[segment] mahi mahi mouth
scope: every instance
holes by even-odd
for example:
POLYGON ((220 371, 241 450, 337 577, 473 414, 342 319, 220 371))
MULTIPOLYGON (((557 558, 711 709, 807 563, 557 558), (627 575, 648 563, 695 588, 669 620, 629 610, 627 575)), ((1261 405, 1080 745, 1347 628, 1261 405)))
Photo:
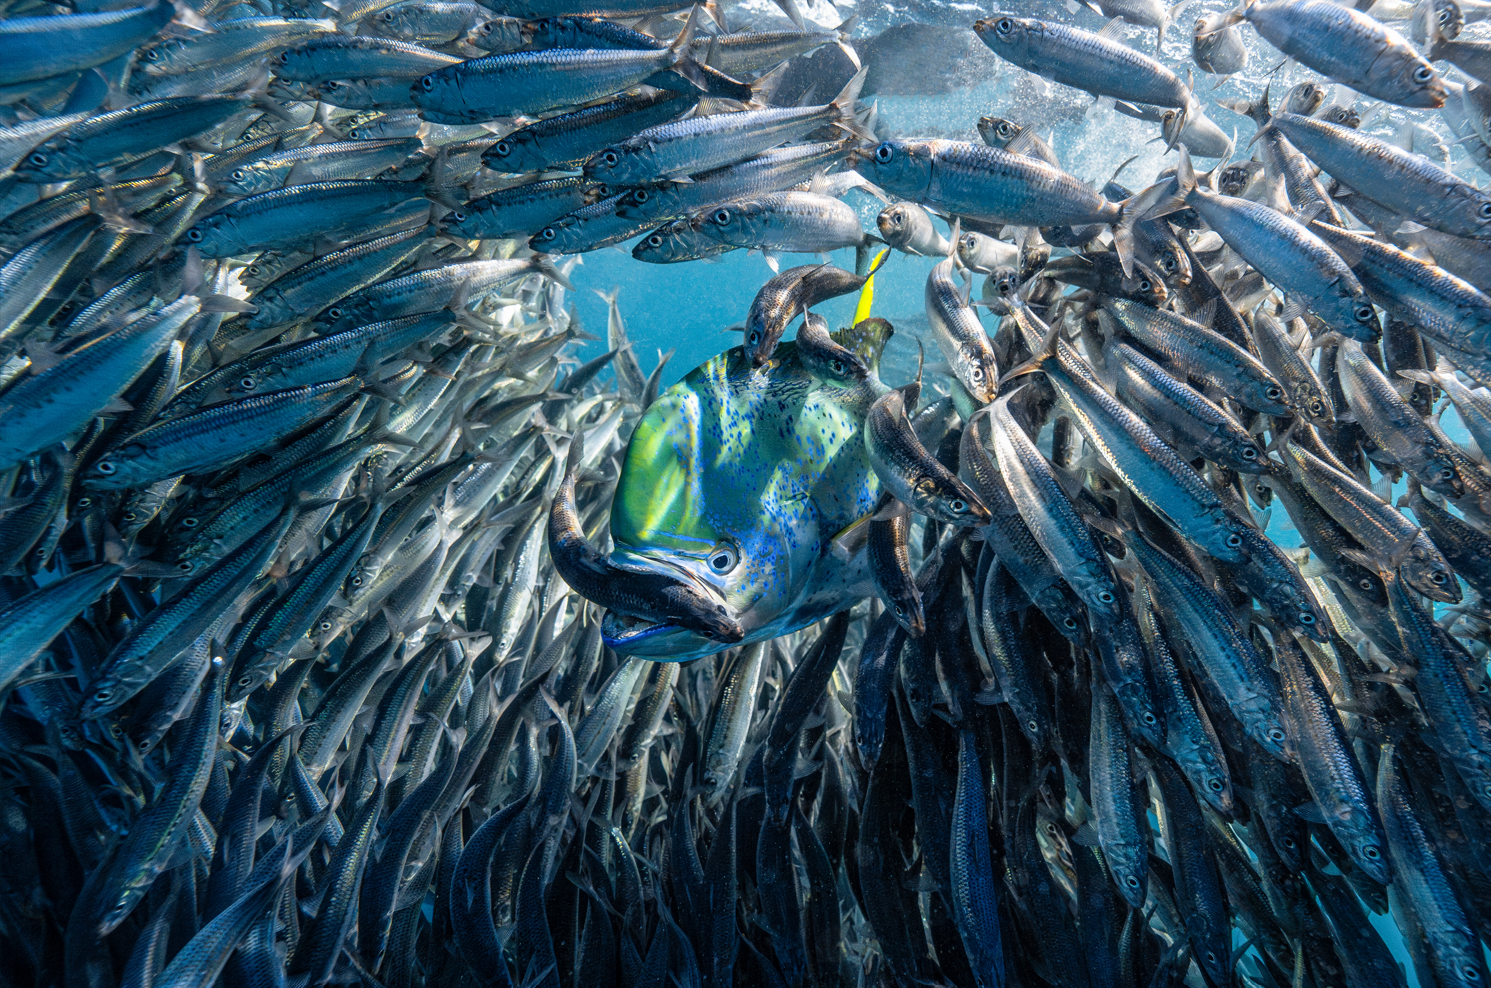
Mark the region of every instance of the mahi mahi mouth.
POLYGON ((601 623, 602 639, 606 645, 621 653, 657 650, 656 658, 663 658, 673 653, 695 651, 702 642, 714 642, 721 648, 739 639, 742 633, 733 608, 725 601, 716 588, 703 581, 686 567, 670 560, 618 545, 611 555, 612 562, 633 571, 645 570, 688 585, 719 612, 719 625, 713 634, 692 621, 659 621, 614 609, 608 610, 601 623), (721 635, 728 628, 733 634, 721 635))
POLYGON ((624 652, 647 640, 670 632, 683 630, 678 624, 653 622, 642 618, 613 611, 606 611, 601 623, 601 633, 604 644, 619 652, 624 652))

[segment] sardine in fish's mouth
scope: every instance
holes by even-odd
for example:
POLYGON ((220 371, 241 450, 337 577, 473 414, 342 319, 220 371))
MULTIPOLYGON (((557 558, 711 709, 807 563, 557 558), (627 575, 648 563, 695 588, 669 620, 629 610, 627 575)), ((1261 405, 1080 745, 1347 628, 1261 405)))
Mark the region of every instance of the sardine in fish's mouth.
MULTIPOLYGON (((675 622, 661 622, 609 609, 601 621, 602 641, 620 654, 634 654, 660 661, 683 661, 712 654, 734 643, 716 639, 675 622)), ((671 561, 617 545, 611 556, 613 563, 629 568, 652 571, 689 584, 718 605, 734 620, 739 621, 735 609, 724 600, 717 589, 701 580, 686 568, 671 561)))

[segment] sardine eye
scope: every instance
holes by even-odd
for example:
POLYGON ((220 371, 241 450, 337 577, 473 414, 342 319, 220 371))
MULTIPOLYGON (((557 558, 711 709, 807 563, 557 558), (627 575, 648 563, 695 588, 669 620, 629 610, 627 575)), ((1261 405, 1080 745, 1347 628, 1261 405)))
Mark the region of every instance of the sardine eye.
POLYGON ((1003 138, 1012 139, 1016 134, 1013 125, 1006 123, 1001 123, 997 129, 998 135, 1003 138))
POLYGON ((1298 623, 1305 626, 1313 626, 1316 620, 1313 614, 1307 611, 1301 611, 1297 616, 1298 623))
POLYGON ((1152 288, 1151 282, 1147 279, 1141 279, 1139 283, 1139 287, 1142 292, 1149 292, 1152 288))
POLYGON ((897 617, 904 617, 905 613, 904 607, 900 604, 896 604, 894 607, 894 611, 897 617))
POLYGON ((948 506, 950 511, 955 514, 961 515, 968 511, 968 506, 966 502, 960 499, 955 499, 950 501, 948 506))
POLYGON ((1374 845, 1366 845, 1361 848, 1363 856, 1371 860, 1377 860, 1380 856, 1380 850, 1374 845))
POLYGON ((494 146, 493 151, 500 157, 507 157, 511 152, 511 147, 507 141, 499 141, 494 146))
POLYGON ((730 212, 726 209, 720 209, 713 214, 713 218, 717 225, 723 226, 729 224, 731 217, 730 212))
POLYGON ((92 698, 97 703, 101 703, 108 702, 112 695, 112 690, 106 688, 95 691, 92 698))
POLYGON ((193 516, 183 519, 180 526, 187 529, 193 529, 201 523, 198 518, 193 516))
POLYGON ((100 460, 95 466, 97 472, 106 476, 111 475, 116 472, 117 468, 115 464, 107 460, 100 460))
POLYGON ((1002 35, 1007 35, 1014 30, 1014 22, 1009 18, 1002 18, 996 22, 995 28, 997 32, 1002 35))
POLYGON ((1468 981, 1474 981, 1478 982, 1480 979, 1480 973, 1478 968, 1471 964, 1467 964, 1462 968, 1461 973, 1462 978, 1468 981))
POLYGON ((1430 575, 1430 580, 1436 585, 1444 585, 1447 581, 1447 575, 1441 571, 1436 571, 1430 575))
POLYGON ((1421 65, 1413 72, 1413 79, 1420 84, 1428 84, 1434 77, 1434 70, 1428 65, 1421 65))
POLYGON ((1491 202, 1485 202, 1478 208, 1477 213, 1482 219, 1491 219, 1491 202))
POLYGON ((127 522, 134 522, 137 517, 137 513, 132 510, 131 511, 127 511, 122 514, 122 519, 127 522))
POLYGON ((1265 391, 1265 397, 1271 401, 1277 401, 1283 399, 1283 392, 1281 388, 1274 386, 1268 386, 1265 391))
POLYGON ((1153 713, 1149 711, 1145 711, 1141 718, 1146 725, 1153 725, 1157 723, 1157 719, 1153 713))
POLYGON ((1312 399, 1308 404, 1308 408, 1313 415, 1318 415, 1322 413, 1324 408, 1323 402, 1317 398, 1318 399, 1312 399))
POLYGON ((1220 792, 1224 787, 1222 781, 1217 778, 1212 778, 1208 780, 1208 788, 1215 792, 1220 792))
POLYGON ((876 148, 874 154, 875 160, 881 164, 888 164, 894 159, 894 148, 888 143, 883 143, 876 148))
POLYGON ((759 342, 760 336, 758 331, 752 331, 749 338, 749 344, 755 345, 759 342))
POLYGON ((1241 451, 1241 455, 1243 459, 1251 462, 1258 458, 1258 453, 1255 447, 1245 446, 1241 451))
POLYGON ((236 182, 242 182, 246 175, 245 169, 239 168, 230 173, 230 178, 236 182))
POLYGON ((1371 305, 1360 305, 1354 311, 1354 317, 1360 322, 1365 323, 1372 322, 1375 318, 1375 313, 1371 305))
POLYGON ((1269 730, 1267 735, 1270 740, 1276 743, 1282 743, 1287 739, 1282 729, 1276 727, 1269 730))
POLYGON ((1366 592, 1370 592, 1374 589, 1372 582, 1369 578, 1365 577, 1358 581, 1358 585, 1360 589, 1366 592))
POLYGON ((1137 876, 1132 875, 1127 875, 1124 880, 1127 886, 1133 889, 1138 889, 1140 882, 1137 876))
POLYGON ((1296 848, 1296 843, 1291 837, 1286 836, 1282 838, 1282 842, 1286 848, 1292 850, 1296 848))
POLYGON ((463 212, 459 211, 454 211, 452 214, 452 219, 458 223, 463 222, 467 219, 467 215, 463 212))
POLYGON ((608 165, 613 167, 619 163, 619 156, 613 151, 606 151, 603 156, 603 161, 608 165))
POLYGON ((1036 733, 1039 728, 1039 723, 1034 719, 1032 719, 1027 722, 1027 727, 1032 733, 1036 733))
POLYGON ((352 586, 356 587, 360 587, 363 583, 363 579, 360 575, 352 577, 350 582, 352 586))
POLYGON ((1110 591, 1106 590, 1102 590, 1097 595, 1097 599, 1104 604, 1110 604, 1114 602, 1115 598, 1114 594, 1110 591))
POLYGON ((76 507, 81 508, 86 508, 92 506, 92 498, 85 496, 79 498, 76 502, 76 507))
POLYGON ((660 247, 663 242, 663 238, 659 235, 654 234, 647 239, 648 244, 654 247, 660 247))
POLYGON ((640 205, 649 201, 650 195, 646 189, 637 189, 634 194, 634 201, 640 205))
POLYGON ((1074 630, 1078 627, 1078 623, 1075 618, 1069 616, 1063 619, 1063 626, 1069 630, 1074 630))
POLYGON ((333 622, 326 620, 322 620, 318 626, 319 630, 324 633, 329 632, 334 627, 333 622))
POLYGON ((29 163, 37 167, 41 167, 46 165, 48 161, 48 156, 40 152, 33 152, 28 158, 29 163))
POLYGON ((722 575, 734 569, 739 560, 739 553, 733 545, 721 544, 712 551, 708 561, 712 571, 722 575))
POLYGON ((193 243, 199 243, 203 240, 204 236, 201 230, 196 228, 193 228, 187 231, 187 239, 193 243))
POLYGON ((334 307, 327 310, 326 316, 329 320, 336 321, 341 319, 343 315, 343 311, 338 307, 334 307))
POLYGON ((1231 548, 1237 548, 1241 546, 1243 541, 1242 538, 1239 534, 1233 533, 1227 537, 1226 542, 1227 546, 1231 548))
POLYGON ((254 377, 250 376, 245 376, 238 382, 241 389, 246 390, 253 390, 256 386, 256 381, 254 377))
POLYGON ((240 687, 245 688, 252 685, 253 679, 252 675, 245 675, 237 680, 237 685, 240 687))
POLYGON ((194 567, 190 561, 183 561, 177 564, 177 569, 183 573, 190 573, 194 567))
POLYGON ((844 367, 843 362, 837 359, 830 361, 829 367, 832 372, 836 374, 842 374, 844 371, 844 367))
POLYGON ((980 382, 984 379, 985 374, 982 368, 976 365, 970 369, 970 376, 973 381, 980 382))
POLYGON ((434 87, 434 81, 432 76, 428 75, 421 78, 420 85, 424 92, 432 92, 434 87))
POLYGON ((557 231, 552 227, 546 227, 537 235, 540 240, 547 241, 551 241, 557 238, 557 231))

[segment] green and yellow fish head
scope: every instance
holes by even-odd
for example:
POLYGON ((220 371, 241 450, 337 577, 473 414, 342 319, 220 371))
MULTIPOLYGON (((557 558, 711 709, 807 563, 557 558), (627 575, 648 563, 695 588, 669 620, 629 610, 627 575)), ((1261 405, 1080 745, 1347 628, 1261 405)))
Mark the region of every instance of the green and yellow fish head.
MULTIPOLYGON (((799 361, 794 342, 781 343, 766 366, 756 370, 738 346, 708 361, 662 395, 646 412, 633 433, 616 490, 610 525, 616 563, 685 573, 722 600, 746 632, 745 643, 773 638, 812 624, 873 592, 864 553, 848 553, 834 543, 835 537, 872 511, 880 491, 867 454, 862 431, 870 404, 889 389, 873 375, 850 389, 816 380, 799 361)), ((719 652, 719 643, 671 625, 651 625, 612 614, 603 624, 604 639, 616 651, 662 661, 685 661, 719 652)), ((892 328, 881 319, 867 319, 835 335, 874 371, 892 328)))

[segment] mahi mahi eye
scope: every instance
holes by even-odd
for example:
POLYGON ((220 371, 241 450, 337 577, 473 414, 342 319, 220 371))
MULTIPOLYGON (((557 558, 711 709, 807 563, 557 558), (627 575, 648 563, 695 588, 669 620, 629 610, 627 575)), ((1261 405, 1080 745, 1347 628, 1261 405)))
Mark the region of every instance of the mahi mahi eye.
POLYGON ((739 554, 734 546, 727 544, 721 544, 712 551, 708 561, 710 568, 714 573, 723 575, 734 569, 739 560, 739 554))

